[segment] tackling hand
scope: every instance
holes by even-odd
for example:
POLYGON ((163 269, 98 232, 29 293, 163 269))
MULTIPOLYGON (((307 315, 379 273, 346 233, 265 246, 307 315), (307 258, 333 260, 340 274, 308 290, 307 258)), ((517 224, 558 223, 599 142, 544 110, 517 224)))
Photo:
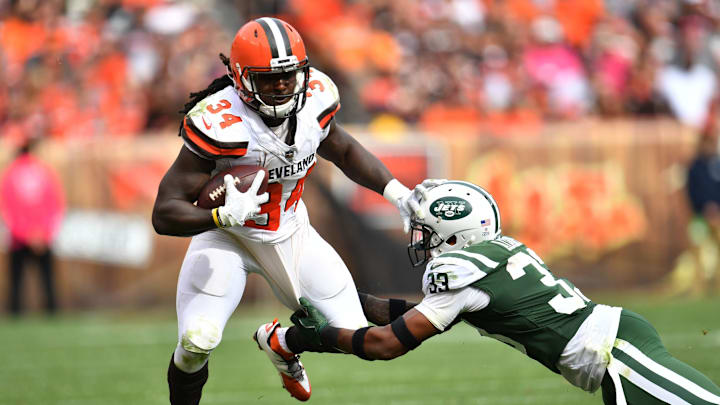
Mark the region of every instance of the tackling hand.
POLYGON ((246 220, 251 219, 257 215, 260 211, 260 205, 269 200, 269 194, 266 192, 260 195, 257 195, 266 171, 259 171, 253 181, 251 185, 246 192, 240 192, 235 186, 233 176, 229 174, 224 176, 224 182, 226 191, 225 204, 217 209, 217 213, 220 221, 223 227, 236 226, 242 226, 246 220))
POLYGON ((303 339, 317 345, 322 345, 321 334, 322 330, 329 326, 329 322, 322 313, 318 310, 305 298, 302 297, 298 299, 303 309, 297 310, 290 318, 293 323, 298 329, 303 339))
POLYGON ((398 208, 403 224, 404 233, 409 233, 412 218, 424 219, 424 214, 420 208, 420 201, 427 198, 427 191, 447 181, 446 179, 426 179, 421 183, 416 185, 414 189, 410 190, 397 180, 393 178, 384 189, 383 196, 398 208))

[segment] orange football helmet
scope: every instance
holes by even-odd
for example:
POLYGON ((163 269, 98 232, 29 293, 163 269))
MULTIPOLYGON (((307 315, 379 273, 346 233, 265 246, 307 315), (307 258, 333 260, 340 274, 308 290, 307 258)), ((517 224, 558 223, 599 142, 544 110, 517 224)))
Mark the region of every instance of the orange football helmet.
POLYGON ((303 41, 296 29, 286 22, 276 18, 262 17, 246 23, 237 32, 231 45, 230 64, 231 75, 241 99, 252 109, 264 116, 272 118, 285 118, 296 114, 304 107, 309 78, 309 63, 303 41), (260 84, 284 79, 292 87, 280 93, 270 91, 260 84))

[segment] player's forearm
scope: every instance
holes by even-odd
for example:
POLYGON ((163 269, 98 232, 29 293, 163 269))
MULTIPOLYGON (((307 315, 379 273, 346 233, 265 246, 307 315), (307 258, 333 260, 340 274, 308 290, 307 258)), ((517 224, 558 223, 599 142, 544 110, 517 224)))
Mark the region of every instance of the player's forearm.
POLYGON ((358 292, 363 311, 368 321, 376 325, 383 326, 392 322, 417 304, 413 302, 408 302, 404 300, 391 298, 389 299, 380 298, 369 294, 358 292))
POLYGON ((347 177, 356 183, 382 195, 385 186, 394 178, 385 165, 377 158, 361 147, 363 150, 354 150, 348 153, 345 165, 340 168, 347 177))
POLYGON ((332 334, 337 333, 337 338, 335 347, 346 353, 355 355, 366 360, 389 360, 404 355, 409 350, 394 337, 390 325, 382 327, 369 327, 361 340, 352 341, 357 332, 356 330, 334 328, 328 326, 323 332, 325 340, 334 341, 332 334))
POLYGON ((186 201, 174 199, 161 202, 157 202, 154 208, 152 216, 152 223, 155 230, 158 234, 174 236, 192 236, 217 227, 212 216, 211 210, 200 208, 186 201))
POLYGON ((215 166, 215 162, 200 158, 193 152, 183 146, 175 161, 163 178, 160 183, 152 215, 152 223, 157 233, 165 235, 180 236, 192 236, 216 227, 211 211, 207 209, 200 208, 193 204, 201 190, 210 178, 210 174, 215 166))
POLYGON ((393 178, 392 174, 380 160, 366 149, 346 131, 340 126, 333 123, 330 135, 323 141, 318 149, 319 155, 332 162, 350 179, 356 183, 378 193, 382 194, 385 187, 393 178))

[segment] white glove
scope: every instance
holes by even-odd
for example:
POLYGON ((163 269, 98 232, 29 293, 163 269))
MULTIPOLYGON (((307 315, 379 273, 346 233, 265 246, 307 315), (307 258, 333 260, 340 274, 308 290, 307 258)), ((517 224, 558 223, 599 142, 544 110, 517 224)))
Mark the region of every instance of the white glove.
POLYGON ((235 187, 233 175, 228 174, 224 176, 224 183, 226 191, 225 201, 225 205, 217 208, 217 215, 220 227, 240 226, 244 225, 245 221, 254 217, 260 212, 260 205, 269 200, 269 194, 266 192, 260 195, 256 195, 265 175, 265 171, 259 171, 253 181, 251 185, 246 192, 241 192, 235 187))
POLYGON ((396 179, 392 179, 384 188, 383 195, 389 202, 398 208, 403 224, 404 233, 409 233, 412 216, 419 219, 424 219, 424 213, 420 208, 420 201, 427 198, 427 191, 447 181, 446 179, 426 179, 420 184, 416 185, 414 189, 410 190, 396 179))

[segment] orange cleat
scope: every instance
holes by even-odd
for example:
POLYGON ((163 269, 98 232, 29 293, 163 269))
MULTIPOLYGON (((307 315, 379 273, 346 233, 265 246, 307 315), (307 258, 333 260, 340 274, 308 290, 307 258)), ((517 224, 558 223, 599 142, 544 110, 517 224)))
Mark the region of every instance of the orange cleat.
POLYGON ((301 401, 307 401, 311 395, 311 386, 304 367, 299 359, 299 355, 285 351, 280 345, 277 335, 275 331, 280 325, 276 317, 272 323, 268 323, 260 326, 254 334, 253 339, 257 342, 259 349, 264 351, 267 355, 280 374, 284 388, 289 392, 291 396, 301 401))

